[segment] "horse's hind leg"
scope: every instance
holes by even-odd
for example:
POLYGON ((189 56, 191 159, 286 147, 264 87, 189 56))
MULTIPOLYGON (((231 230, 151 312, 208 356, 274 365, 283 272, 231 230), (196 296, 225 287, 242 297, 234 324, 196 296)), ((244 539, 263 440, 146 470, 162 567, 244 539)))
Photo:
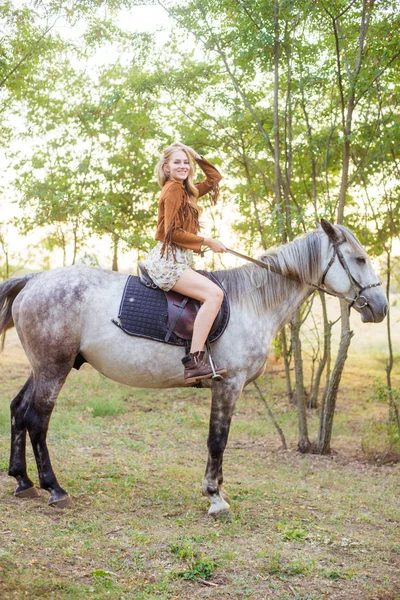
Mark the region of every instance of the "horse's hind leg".
POLYGON ((229 505, 221 491, 223 480, 222 468, 223 454, 227 443, 232 415, 238 399, 241 393, 242 385, 235 384, 226 382, 228 383, 215 384, 212 393, 212 402, 208 442, 208 458, 205 476, 203 482, 203 493, 209 498, 211 505, 208 511, 210 515, 215 515, 229 511, 229 505))
POLYGON ((66 373, 52 377, 47 374, 32 374, 11 404, 11 419, 12 425, 9 475, 15 477, 18 485, 14 493, 20 497, 37 497, 38 492, 33 483, 27 475, 25 451, 26 447, 26 431, 28 430, 36 461, 38 470, 40 486, 51 494, 49 503, 61 507, 68 506, 71 501, 66 491, 59 485, 51 465, 46 439, 50 418, 58 395, 70 369, 68 368, 66 373))
POLYGON ((39 494, 37 489, 27 474, 26 465, 26 427, 24 415, 29 405, 31 395, 33 387, 33 379, 31 374, 26 383, 11 403, 11 451, 9 469, 8 474, 16 478, 18 484, 15 492, 15 496, 27 498, 37 497, 39 494))
POLYGON ((65 490, 59 485, 51 465, 49 453, 46 440, 50 418, 58 395, 70 369, 69 367, 67 373, 51 377, 47 374, 35 374, 32 399, 25 413, 25 421, 29 434, 37 464, 40 486, 50 493, 49 505, 50 504, 63 508, 71 504, 71 499, 65 490))

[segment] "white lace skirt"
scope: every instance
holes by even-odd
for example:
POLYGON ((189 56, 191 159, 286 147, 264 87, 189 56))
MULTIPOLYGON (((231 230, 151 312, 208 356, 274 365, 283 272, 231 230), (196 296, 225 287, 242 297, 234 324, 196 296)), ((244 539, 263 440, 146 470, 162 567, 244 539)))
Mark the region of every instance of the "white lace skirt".
POLYGON ((166 258, 167 251, 161 256, 162 243, 158 242, 156 246, 149 253, 145 261, 146 269, 156 285, 165 291, 169 291, 175 284, 187 268, 194 268, 194 264, 193 251, 174 245, 169 248, 168 258, 166 258))

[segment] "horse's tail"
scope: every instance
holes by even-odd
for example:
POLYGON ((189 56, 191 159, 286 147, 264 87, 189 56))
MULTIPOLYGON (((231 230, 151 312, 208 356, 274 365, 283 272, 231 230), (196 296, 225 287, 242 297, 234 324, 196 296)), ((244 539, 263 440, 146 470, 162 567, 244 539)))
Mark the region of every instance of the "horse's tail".
POLYGON ((25 276, 17 278, 11 278, 0 284, 0 334, 4 338, 6 330, 14 326, 12 315, 12 306, 16 297, 25 286, 29 280, 33 278, 36 274, 29 274, 25 276))

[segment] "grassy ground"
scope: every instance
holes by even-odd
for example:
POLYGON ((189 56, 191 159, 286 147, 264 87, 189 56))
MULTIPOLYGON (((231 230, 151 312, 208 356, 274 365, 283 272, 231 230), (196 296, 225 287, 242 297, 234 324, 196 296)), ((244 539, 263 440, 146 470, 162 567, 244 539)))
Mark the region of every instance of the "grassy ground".
MULTIPOLYGON (((389 600, 400 599, 399 464, 379 464, 373 461, 377 422, 384 421, 388 408, 373 399, 372 390, 376 376, 384 377, 384 356, 377 333, 378 347, 371 356, 371 344, 363 338, 350 358, 338 402, 331 456, 299 455, 296 451, 296 412, 283 397, 282 365, 271 362, 268 375, 259 383, 268 398, 275 403, 275 410, 288 441, 290 449, 285 452, 252 385, 244 393, 235 415, 225 459, 226 488, 233 502, 230 519, 212 520, 207 515, 208 504, 200 489, 205 464, 209 393, 192 389, 162 391, 134 390, 112 383, 85 365, 80 372, 73 372, 63 390, 52 419, 48 442, 59 481, 73 496, 74 506, 64 511, 47 506, 47 493, 36 500, 19 500, 13 497, 14 482, 7 476, 9 444, 9 402, 24 382, 30 369, 12 331, 0 359, 0 597, 6 600, 14 598, 77 599, 195 599, 266 598, 307 600, 326 599, 389 600)), ((318 423, 317 414, 309 412, 311 436, 315 436, 318 423)), ((37 479, 32 452, 28 450, 29 472, 37 479)))

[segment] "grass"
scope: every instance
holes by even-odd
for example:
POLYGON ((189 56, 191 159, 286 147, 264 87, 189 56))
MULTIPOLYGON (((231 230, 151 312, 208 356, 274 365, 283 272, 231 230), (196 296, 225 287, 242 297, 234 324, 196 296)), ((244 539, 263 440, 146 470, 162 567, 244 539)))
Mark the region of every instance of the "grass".
MULTIPOLYGON (((9 445, 9 401, 22 385, 29 369, 12 333, 0 361, 0 598, 7 600, 30 597, 51 600, 110 599, 223 599, 239 598, 291 600, 366 599, 394 600, 400 598, 400 546, 398 523, 399 465, 372 463, 361 449, 366 440, 373 444, 368 423, 384 421, 387 408, 370 394, 375 378, 383 375, 379 356, 357 354, 351 360, 339 397, 332 444, 335 452, 331 456, 299 455, 296 451, 296 411, 283 398, 284 384, 279 373, 281 366, 272 361, 269 375, 259 383, 273 405, 290 447, 284 452, 253 387, 247 388, 236 410, 224 464, 226 489, 232 501, 231 518, 214 520, 207 516, 208 501, 200 494, 205 461, 210 400, 207 391, 190 389, 154 391, 134 390, 112 383, 86 366, 70 375, 53 414, 48 440, 53 462, 60 483, 69 490, 74 502, 73 508, 62 511, 48 506, 45 491, 38 500, 17 500, 13 495, 14 481, 7 477, 9 445)), ((315 436, 319 418, 309 411, 311 437, 315 436)), ((29 473, 36 479, 33 455, 28 445, 29 473)))

